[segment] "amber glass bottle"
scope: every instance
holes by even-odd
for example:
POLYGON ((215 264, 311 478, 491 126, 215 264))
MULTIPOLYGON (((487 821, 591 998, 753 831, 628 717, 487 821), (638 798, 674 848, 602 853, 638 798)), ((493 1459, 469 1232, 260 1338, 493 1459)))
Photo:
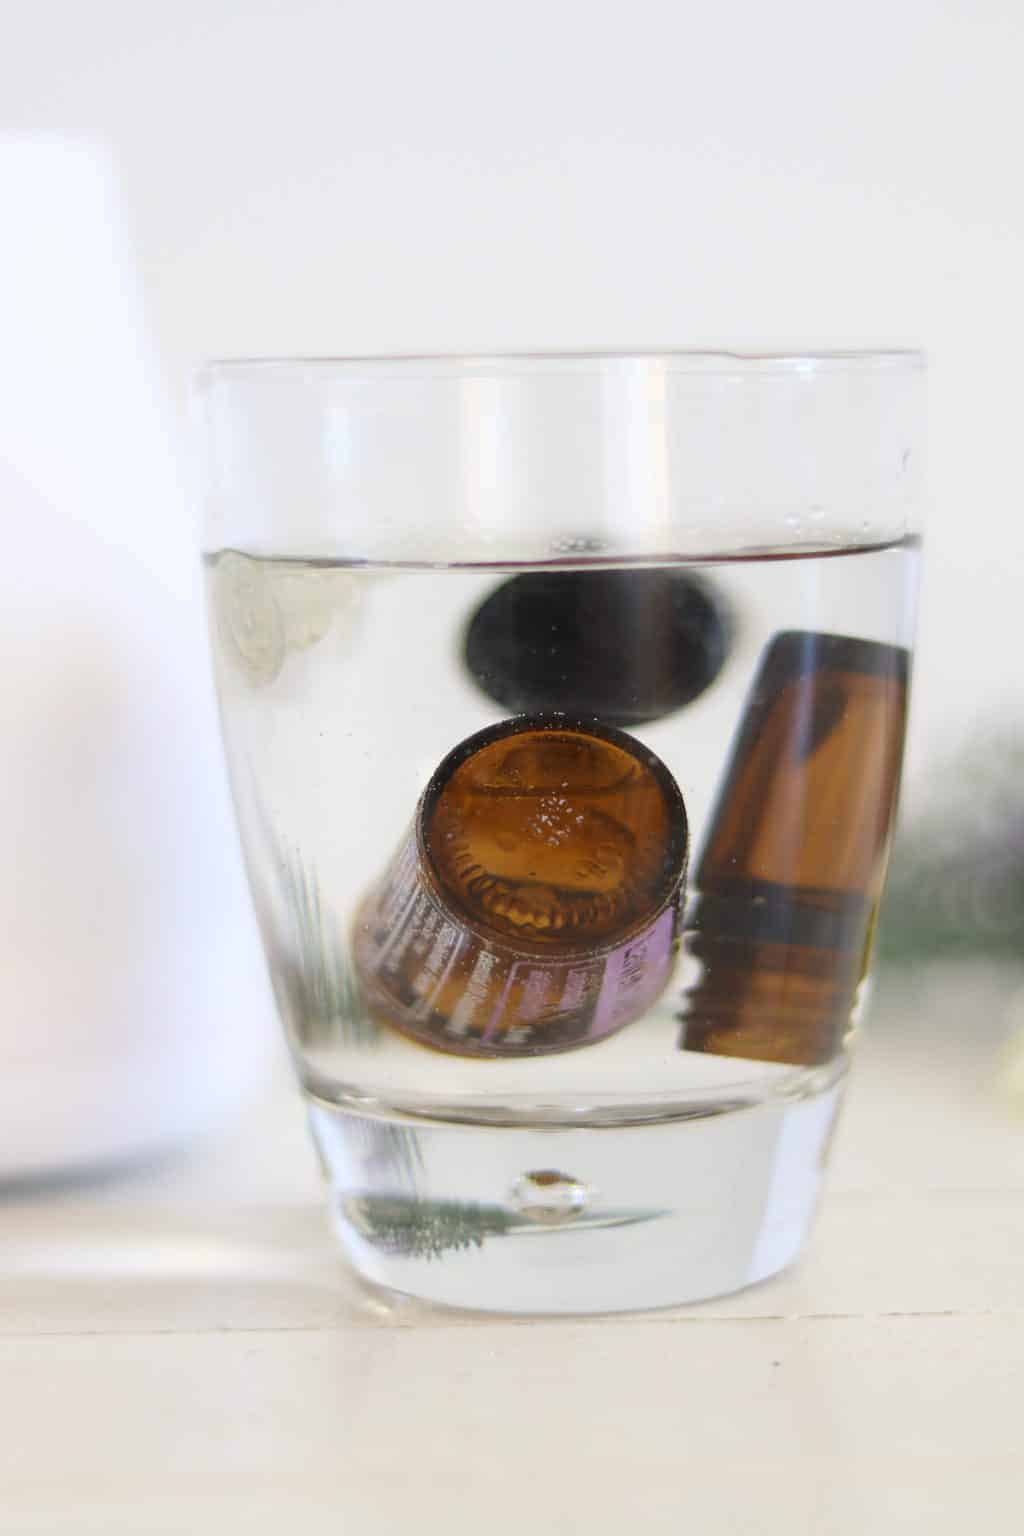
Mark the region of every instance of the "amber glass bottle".
POLYGON ((688 948, 702 961, 703 973, 688 995, 682 1042, 685 1049, 811 1066, 829 1061, 841 1048, 866 963, 890 840, 898 788, 907 700, 908 656, 903 648, 825 633, 789 632, 776 635, 765 653, 746 707, 695 877, 696 899, 688 948))
POLYGON ((495 1057, 560 1051, 602 1038, 645 1012, 664 988, 674 963, 687 848, 686 813, 678 787, 663 763, 632 737, 602 724, 554 715, 516 717, 471 736, 444 759, 423 793, 409 838, 358 916, 354 944, 357 967, 371 1013, 438 1050, 495 1057))

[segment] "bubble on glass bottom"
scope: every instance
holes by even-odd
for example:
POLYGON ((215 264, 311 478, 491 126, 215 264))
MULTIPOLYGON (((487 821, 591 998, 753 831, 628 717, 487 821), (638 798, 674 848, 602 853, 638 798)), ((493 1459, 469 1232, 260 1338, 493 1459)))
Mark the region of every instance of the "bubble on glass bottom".
POLYGON ((511 1203, 523 1217, 541 1225, 554 1225, 573 1220, 585 1210, 591 1198, 591 1192, 584 1183, 570 1175, 556 1170, 539 1170, 525 1173, 517 1180, 511 1192, 511 1203))

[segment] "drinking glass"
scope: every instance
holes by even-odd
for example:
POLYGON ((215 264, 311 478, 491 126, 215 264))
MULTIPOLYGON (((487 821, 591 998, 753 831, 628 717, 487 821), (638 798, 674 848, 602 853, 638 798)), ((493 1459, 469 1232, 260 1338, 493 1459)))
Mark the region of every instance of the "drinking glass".
POLYGON ((197 387, 205 449, 205 559, 213 654, 235 803, 262 940, 345 1255, 367 1281, 447 1305, 516 1312, 589 1312, 676 1304, 745 1287, 789 1265, 805 1244, 863 1004, 901 768, 917 570, 923 361, 916 353, 765 355, 696 353, 238 361, 209 365, 197 387))

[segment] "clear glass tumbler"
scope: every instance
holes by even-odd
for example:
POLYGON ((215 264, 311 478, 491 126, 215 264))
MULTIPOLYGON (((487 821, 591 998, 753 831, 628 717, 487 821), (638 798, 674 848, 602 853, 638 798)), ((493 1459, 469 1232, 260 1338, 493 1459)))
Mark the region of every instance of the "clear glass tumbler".
POLYGON ((213 652, 235 801, 265 950, 346 1256, 368 1281, 445 1304, 517 1312, 588 1312, 673 1304, 735 1290, 790 1264, 806 1241, 864 997, 900 775, 916 587, 923 366, 916 353, 760 356, 692 353, 227 362, 209 366, 198 385, 207 463, 205 549, 213 652))

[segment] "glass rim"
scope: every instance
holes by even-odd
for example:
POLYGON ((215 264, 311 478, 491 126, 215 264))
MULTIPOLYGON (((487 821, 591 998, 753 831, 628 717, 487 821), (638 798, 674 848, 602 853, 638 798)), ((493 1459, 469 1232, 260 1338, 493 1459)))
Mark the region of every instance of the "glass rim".
POLYGON ((792 376, 845 373, 856 374, 906 373, 926 370, 928 359, 923 348, 892 348, 753 351, 720 349, 554 350, 495 352, 325 355, 233 356, 209 358, 195 368, 196 385, 223 375, 290 371, 347 374, 439 375, 450 378, 480 371, 498 376, 615 370, 638 364, 661 367, 668 373, 735 377, 792 376))

